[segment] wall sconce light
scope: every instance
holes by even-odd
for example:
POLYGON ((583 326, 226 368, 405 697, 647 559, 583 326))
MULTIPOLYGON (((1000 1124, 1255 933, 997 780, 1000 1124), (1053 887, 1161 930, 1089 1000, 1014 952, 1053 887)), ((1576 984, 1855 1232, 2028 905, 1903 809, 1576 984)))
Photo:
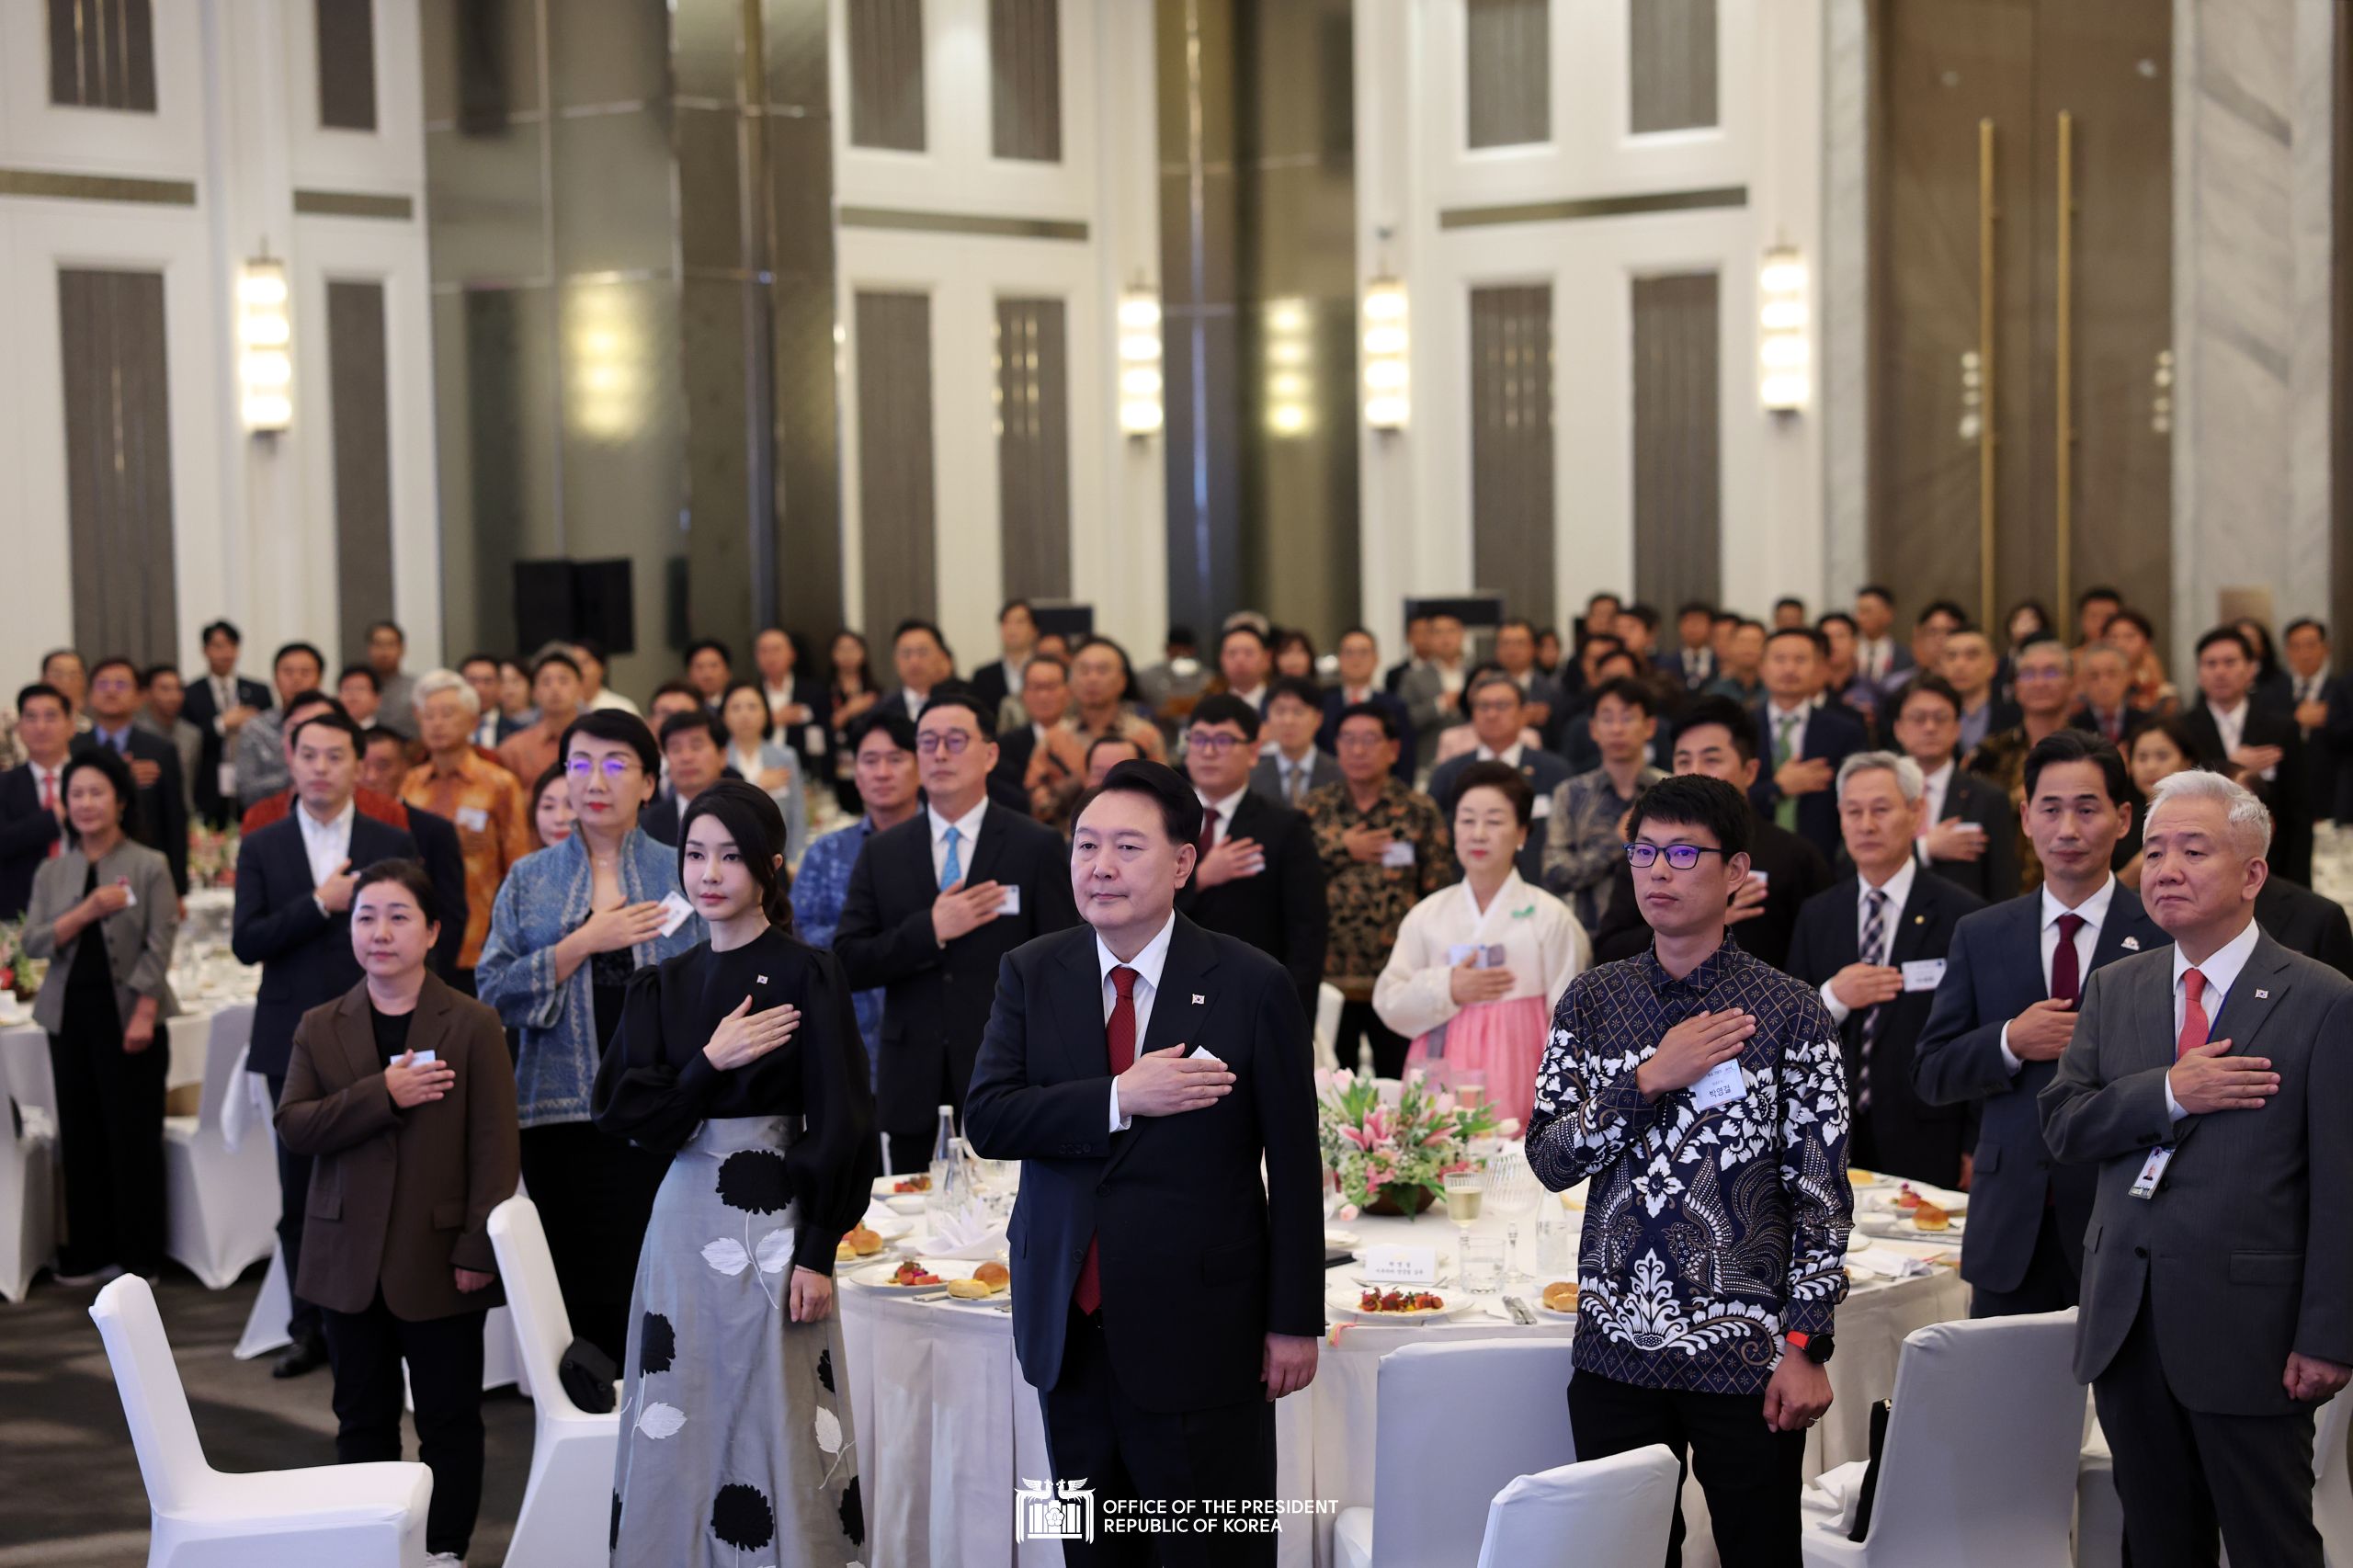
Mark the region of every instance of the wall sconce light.
POLYGON ((1307 434, 1313 425, 1313 318, 1306 301, 1298 297, 1283 297, 1269 301, 1265 312, 1266 420, 1270 434, 1291 438, 1307 434))
POLYGON ((1164 404, 1162 311, 1156 293, 1141 284, 1124 291, 1118 305, 1120 423, 1122 433, 1131 437, 1144 437, 1162 430, 1165 421, 1164 404))
POLYGON ((289 428, 291 420, 290 292, 284 263, 263 256, 244 263, 238 283, 238 328, 241 399, 244 423, 251 433, 274 435, 289 428))
POLYGON ((1766 411, 1794 414, 1807 405, 1811 393, 1808 289, 1808 272, 1803 258, 1794 247, 1779 246, 1766 252, 1759 274, 1759 397, 1766 411))
POLYGON ((1364 415, 1368 424, 1377 430, 1400 430, 1407 426, 1410 409, 1407 312, 1407 293, 1403 280, 1383 276, 1366 284, 1362 307, 1364 322, 1363 348, 1364 415))

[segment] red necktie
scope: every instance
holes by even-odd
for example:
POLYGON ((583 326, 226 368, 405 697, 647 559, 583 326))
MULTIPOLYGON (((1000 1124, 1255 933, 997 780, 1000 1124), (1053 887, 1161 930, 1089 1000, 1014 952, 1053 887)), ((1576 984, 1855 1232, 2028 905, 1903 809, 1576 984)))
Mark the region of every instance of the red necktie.
MULTIPOLYGON (((42 790, 41 808, 54 816, 57 803, 56 786, 56 776, 53 771, 42 775, 42 790)), ((57 858, 63 853, 63 837, 51 840, 46 853, 46 858, 57 858)))
POLYGON ((2083 916, 2072 913, 2062 915, 2058 919, 2059 939, 2052 959, 2049 994, 2051 999, 2075 1005, 2080 998, 2080 965, 2075 937, 2086 922, 2083 916))
POLYGON ((2184 1000, 2182 1024, 2177 1045, 2177 1059, 2192 1050, 2208 1043, 2210 1021, 2201 1004, 2207 979, 2198 968, 2189 968, 2183 974, 2184 1000))
MULTIPOLYGON (((1110 971, 1117 996, 1106 1029, 1110 1073, 1116 1077, 1134 1063, 1137 1041, 1133 990, 1138 972, 1123 965, 1110 971)), ((1093 1313, 1099 1309, 1101 1300, 1097 1242, 1091 1236, 1073 1297, 1081 1312, 1093 1313)))
POLYGON ((1205 860, 1216 846, 1220 818, 1218 812, 1213 809, 1204 809, 1204 819, 1199 836, 1197 842, 1197 865, 1201 860, 1205 860))

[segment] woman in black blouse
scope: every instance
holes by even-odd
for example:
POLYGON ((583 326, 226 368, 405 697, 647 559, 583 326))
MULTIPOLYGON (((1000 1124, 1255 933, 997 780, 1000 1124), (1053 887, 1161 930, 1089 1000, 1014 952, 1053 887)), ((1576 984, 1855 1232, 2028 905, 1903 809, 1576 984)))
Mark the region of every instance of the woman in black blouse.
POLYGON ((708 942, 634 974, 594 1090, 597 1125, 673 1157, 641 1249, 629 1332, 622 1440, 616 1458, 614 1564, 703 1562, 706 1535, 767 1561, 840 1564, 857 1559, 864 1530, 838 1334, 831 1316, 833 1259, 840 1240, 864 1212, 880 1163, 866 1064, 848 988, 834 956, 796 940, 782 880, 784 821, 773 799, 751 784, 724 779, 697 795, 684 814, 678 853, 681 887, 710 930, 708 942))

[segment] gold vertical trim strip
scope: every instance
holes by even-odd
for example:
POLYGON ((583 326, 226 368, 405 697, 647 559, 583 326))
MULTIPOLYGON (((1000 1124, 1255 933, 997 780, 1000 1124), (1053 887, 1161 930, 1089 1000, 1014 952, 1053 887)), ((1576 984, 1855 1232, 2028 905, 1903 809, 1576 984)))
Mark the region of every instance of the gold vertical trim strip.
POLYGON ((2056 474, 2055 525, 2057 601, 2063 615, 2071 603, 2073 448, 2075 437, 2072 416, 2072 281, 2075 203, 2073 174, 2073 115, 2063 109, 2057 114, 2056 355, 2055 374, 2056 431, 2055 471, 2056 474))
POLYGON ((1995 347, 1996 280, 1995 179, 1995 122, 1989 118, 1979 121, 1979 248, 1980 276, 1979 369, 1981 391, 1980 471, 1981 495, 1980 517, 1981 621, 1991 636, 1995 618, 1996 464, 1995 425, 1997 408, 1995 347))

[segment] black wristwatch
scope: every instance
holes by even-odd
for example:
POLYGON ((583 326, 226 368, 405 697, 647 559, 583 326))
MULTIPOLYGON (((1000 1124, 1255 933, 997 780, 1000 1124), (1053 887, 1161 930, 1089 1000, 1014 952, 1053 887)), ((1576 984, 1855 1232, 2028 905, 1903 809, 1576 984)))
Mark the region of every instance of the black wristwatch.
POLYGON ((1835 1353, 1835 1337, 1828 1332, 1812 1335, 1792 1331, 1784 1335, 1786 1342, 1794 1349, 1802 1353, 1809 1362, 1816 1366, 1823 1366, 1829 1362, 1835 1353))

